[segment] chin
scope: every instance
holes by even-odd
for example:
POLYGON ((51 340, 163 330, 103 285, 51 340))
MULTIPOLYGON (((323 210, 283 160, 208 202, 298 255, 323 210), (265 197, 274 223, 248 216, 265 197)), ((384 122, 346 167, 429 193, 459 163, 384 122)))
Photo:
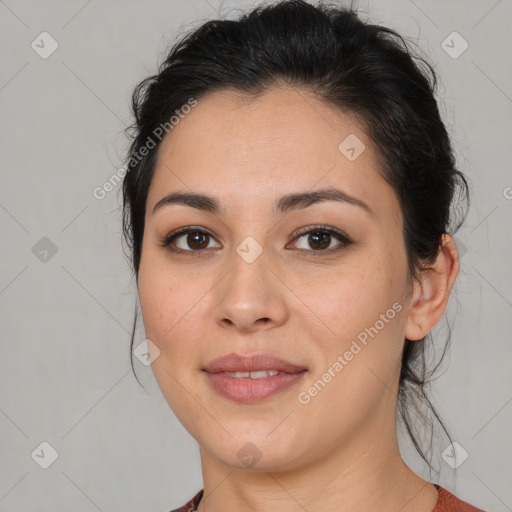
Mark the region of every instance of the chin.
POLYGON ((274 432, 268 435, 276 425, 261 432, 251 432, 237 433, 229 430, 229 423, 226 427, 233 437, 224 432, 222 439, 210 437, 206 438, 196 437, 196 441, 216 459, 223 464, 239 469, 246 469, 254 471, 278 471, 293 468, 302 457, 304 448, 295 437, 289 435, 289 431, 284 430, 281 436, 274 432), (297 452, 297 446, 301 446, 301 452, 297 452))

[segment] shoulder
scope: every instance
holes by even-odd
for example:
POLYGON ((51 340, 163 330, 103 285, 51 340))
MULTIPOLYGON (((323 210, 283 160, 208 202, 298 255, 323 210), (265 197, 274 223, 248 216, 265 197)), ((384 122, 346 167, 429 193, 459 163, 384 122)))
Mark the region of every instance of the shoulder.
POLYGON ((204 490, 205 489, 201 489, 197 494, 186 503, 180 507, 176 509, 171 510, 170 512, 191 512, 191 511, 196 509, 202 497, 204 490))
POLYGON ((466 502, 462 501, 453 494, 437 484, 434 484, 437 490, 439 495, 438 500, 436 506, 432 512, 486 512, 481 509, 475 507, 466 502))

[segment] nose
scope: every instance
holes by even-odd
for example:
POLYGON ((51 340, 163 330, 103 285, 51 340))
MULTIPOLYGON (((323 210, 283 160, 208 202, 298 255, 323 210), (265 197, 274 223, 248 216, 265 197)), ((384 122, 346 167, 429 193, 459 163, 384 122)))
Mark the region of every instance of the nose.
POLYGON ((289 292, 279 275, 278 265, 271 262, 264 250, 255 260, 245 259, 235 252, 230 269, 216 288, 216 292, 214 316, 217 324, 224 328, 228 328, 247 333, 255 332, 259 329, 270 329, 285 323, 289 315, 289 311, 286 296, 289 292))

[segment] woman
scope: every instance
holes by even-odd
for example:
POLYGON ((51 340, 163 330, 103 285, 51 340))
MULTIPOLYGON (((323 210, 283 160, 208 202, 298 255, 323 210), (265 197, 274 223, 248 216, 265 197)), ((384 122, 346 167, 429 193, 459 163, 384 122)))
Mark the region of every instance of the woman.
POLYGON ((427 460, 414 435, 415 397, 425 397, 425 348, 429 333, 442 316, 459 269, 457 250, 452 235, 461 223, 450 207, 456 193, 467 197, 467 183, 457 168, 449 139, 434 99, 435 73, 425 61, 411 56, 401 36, 386 28, 365 23, 350 9, 311 5, 299 0, 290 0, 255 10, 237 21, 209 21, 174 45, 160 71, 137 86, 133 98, 135 121, 124 184, 124 232, 130 247, 153 373, 171 409, 200 446, 204 488, 177 511, 304 510, 432 512, 479 510, 420 477, 405 464, 398 449, 396 419, 398 410, 421 455, 427 460))

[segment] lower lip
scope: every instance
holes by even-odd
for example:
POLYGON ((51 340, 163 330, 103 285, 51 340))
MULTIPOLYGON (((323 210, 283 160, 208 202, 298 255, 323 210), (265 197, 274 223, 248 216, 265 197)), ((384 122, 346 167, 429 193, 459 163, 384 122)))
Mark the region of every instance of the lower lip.
POLYGON ((294 385, 304 377, 306 370, 301 372, 290 374, 282 374, 256 379, 231 377, 225 374, 219 373, 206 373, 214 389, 220 394, 225 397, 240 403, 255 403, 288 389, 294 385))

